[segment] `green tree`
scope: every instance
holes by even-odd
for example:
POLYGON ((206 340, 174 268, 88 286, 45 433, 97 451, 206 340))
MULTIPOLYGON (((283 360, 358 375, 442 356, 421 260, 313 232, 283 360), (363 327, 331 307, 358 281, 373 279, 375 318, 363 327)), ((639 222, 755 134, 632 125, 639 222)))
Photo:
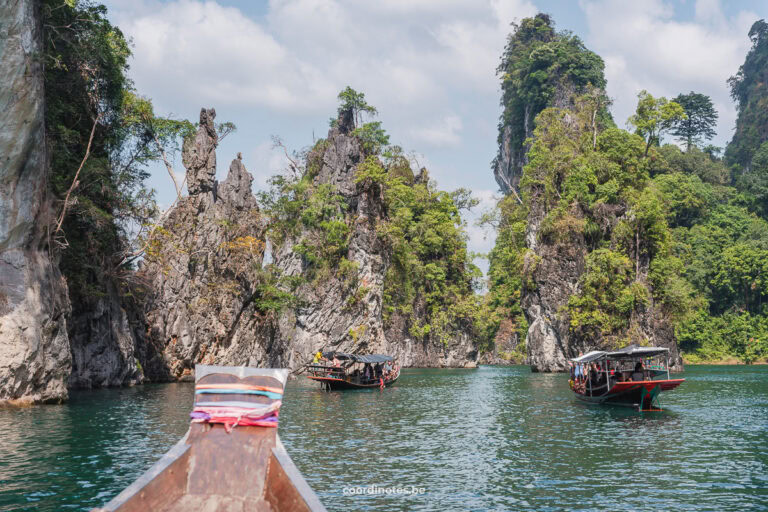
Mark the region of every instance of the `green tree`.
POLYGON ((768 142, 766 140, 754 154, 750 164, 748 172, 743 173, 737 180, 736 185, 747 193, 753 205, 753 209, 768 220, 768 142))
POLYGON ((715 128, 718 118, 718 114, 709 96, 691 91, 687 94, 680 94, 672 100, 683 108, 686 117, 676 120, 671 134, 686 144, 686 150, 690 151, 693 145, 709 140, 716 135, 715 128))
POLYGON ((645 153, 646 158, 652 144, 659 145, 663 133, 669 130, 677 123, 686 118, 683 107, 673 101, 669 101, 663 97, 655 98, 644 89, 638 95, 638 102, 636 113, 628 119, 628 124, 634 127, 637 134, 644 138, 646 142, 645 153))
POLYGON ((340 102, 338 109, 339 114, 345 111, 352 111, 356 127, 361 125, 363 113, 374 116, 378 113, 376 108, 370 105, 366 102, 364 93, 355 91, 349 85, 337 95, 340 102))

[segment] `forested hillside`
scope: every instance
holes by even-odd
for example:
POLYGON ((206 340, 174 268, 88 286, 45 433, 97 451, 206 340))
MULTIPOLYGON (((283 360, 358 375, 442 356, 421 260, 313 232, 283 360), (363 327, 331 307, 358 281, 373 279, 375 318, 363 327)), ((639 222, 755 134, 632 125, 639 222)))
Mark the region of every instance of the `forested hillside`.
MULTIPOLYGON (((738 74, 729 81, 739 112, 736 132, 722 159, 719 149, 710 145, 717 114, 706 91, 682 93, 670 101, 642 90, 635 113, 627 122, 630 131, 615 128, 604 108, 609 104, 601 90, 605 83, 601 73, 585 80, 584 74, 572 75, 567 102, 550 95, 533 97, 523 84, 540 83, 543 76, 528 61, 546 50, 519 51, 533 26, 554 28, 550 19, 540 16, 522 21, 511 36, 500 67, 503 113, 499 133, 502 154, 505 149, 505 136, 511 131, 508 112, 539 108, 544 97, 548 107, 538 114, 519 183, 499 204, 494 219, 498 224, 498 239, 491 255, 489 304, 492 318, 501 319, 488 332, 510 320, 520 338, 515 359, 525 356, 535 367, 558 368, 557 358, 549 360, 541 351, 571 357, 585 349, 619 347, 632 342, 677 345, 690 362, 737 358, 748 363, 768 356, 768 225, 766 221, 768 170, 765 72, 768 59, 768 31, 764 21, 756 22, 749 34, 754 44, 738 74), (508 69, 524 70, 512 81, 508 69)), ((586 62, 582 55, 551 50, 549 67, 565 71, 586 62)), ((502 343, 509 333, 502 328, 495 332, 495 340, 502 343)), ((559 39, 569 41, 572 35, 560 32, 559 39)), ((498 177, 498 157, 492 165, 498 177)))

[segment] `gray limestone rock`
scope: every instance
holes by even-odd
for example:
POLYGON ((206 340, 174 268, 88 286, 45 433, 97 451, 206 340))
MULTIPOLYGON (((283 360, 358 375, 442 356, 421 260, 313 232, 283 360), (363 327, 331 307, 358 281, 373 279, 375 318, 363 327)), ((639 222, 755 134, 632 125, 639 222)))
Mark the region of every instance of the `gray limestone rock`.
POLYGON ((202 110, 200 127, 192 143, 185 144, 183 158, 187 171, 187 183, 194 183, 189 196, 182 199, 164 220, 157 244, 149 253, 140 274, 150 284, 145 308, 148 327, 146 345, 155 348, 154 356, 144 366, 144 373, 152 380, 181 379, 191 374, 196 363, 225 365, 282 366, 285 347, 275 340, 273 318, 260 313, 255 303, 264 249, 264 224, 251 189, 252 177, 243 165, 240 155, 231 164, 227 178, 218 187, 217 198, 213 197, 214 184, 209 170, 215 166, 216 135, 212 130, 213 110, 202 110))
MULTIPOLYGON (((568 370, 568 359, 591 350, 616 348, 620 336, 607 337, 601 336, 586 338, 572 331, 566 307, 571 296, 579 293, 579 282, 585 271, 585 260, 588 254, 588 248, 583 236, 573 234, 566 240, 539 239, 540 226, 546 215, 543 198, 533 195, 527 228, 527 243, 529 251, 525 259, 524 272, 530 285, 523 288, 521 303, 529 325, 527 340, 528 363, 533 371, 549 372, 568 370)), ((681 363, 671 322, 651 299, 647 307, 634 317, 628 330, 620 334, 623 338, 629 337, 635 342, 647 342, 652 345, 670 348, 672 365, 679 367, 681 363)), ((603 208, 604 222, 613 227, 625 213, 624 209, 613 206, 603 208)), ((640 282, 647 282, 649 262, 645 261, 640 264, 640 282)), ((581 213, 577 207, 569 213, 575 217, 580 217, 581 213)))
POLYGON ((218 136, 215 128, 214 121, 216 114, 214 109, 208 109, 202 108, 200 114, 199 128, 193 137, 188 138, 184 141, 182 155, 183 164, 187 171, 187 188, 190 195, 196 195, 201 193, 213 191, 216 172, 216 148, 218 144, 218 136))
POLYGON ((47 156, 45 146, 43 77, 39 56, 41 35, 36 1, 28 0, 0 3, 0 164, 0 401, 13 400, 36 402, 60 401, 67 398, 67 380, 71 367, 65 316, 69 308, 66 292, 66 286, 48 252, 46 228, 52 221, 52 208, 47 194, 47 156))

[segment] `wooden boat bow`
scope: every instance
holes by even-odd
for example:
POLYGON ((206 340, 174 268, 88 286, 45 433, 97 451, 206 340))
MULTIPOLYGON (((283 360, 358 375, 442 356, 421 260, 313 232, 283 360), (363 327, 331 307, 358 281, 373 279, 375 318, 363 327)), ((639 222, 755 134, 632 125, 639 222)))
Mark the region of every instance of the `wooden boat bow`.
MULTIPOLYGON (((93 511, 126 512, 154 510, 168 512, 183 511, 325 511, 324 507, 295 466, 280 440, 275 426, 245 426, 195 419, 185 436, 145 473, 102 508, 93 511)), ((215 367, 198 365, 196 369, 196 405, 214 403, 230 404, 234 403, 251 404, 258 408, 270 407, 276 400, 275 395, 259 394, 260 388, 269 389, 268 394, 283 389, 289 370, 254 369, 235 367, 215 367), (224 392, 222 384, 230 384, 233 391, 224 392), (242 394, 237 393, 237 389, 254 391, 242 394)))

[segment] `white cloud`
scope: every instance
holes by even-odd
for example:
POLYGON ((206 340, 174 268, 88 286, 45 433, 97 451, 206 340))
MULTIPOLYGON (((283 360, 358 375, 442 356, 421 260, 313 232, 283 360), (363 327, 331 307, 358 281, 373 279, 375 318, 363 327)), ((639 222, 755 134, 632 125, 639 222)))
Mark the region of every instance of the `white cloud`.
POLYGON ((461 139, 460 134, 462 127, 462 121, 457 115, 448 115, 443 118, 430 124, 414 128, 410 131, 415 141, 420 141, 432 146, 441 147, 458 145, 461 139))
POLYGON ((673 97, 692 90, 711 96, 720 114, 717 143, 723 145, 729 140, 735 120, 735 109, 729 97, 726 79, 737 71, 749 47, 749 41, 746 34, 757 15, 744 12, 730 18, 724 16, 719 0, 697 0, 694 21, 679 21, 675 19, 673 6, 663 0, 648 0, 644 2, 621 2, 609 0, 582 0, 581 5, 585 13, 589 30, 585 39, 589 47, 605 59, 609 95, 615 99, 614 116, 618 125, 622 127, 635 108, 637 93, 644 88, 655 96, 673 97))
POLYGON ((318 68, 299 59, 261 25, 245 16, 236 8, 222 6, 214 2, 180 0, 137 12, 117 9, 117 22, 134 43, 134 57, 132 61, 132 74, 140 89, 152 91, 165 104, 199 103, 203 102, 220 105, 254 106, 289 111, 318 109, 317 98, 332 95, 336 88, 323 75, 318 68))
POLYGON ((135 42, 132 74, 141 90, 151 90, 163 105, 190 101, 263 107, 286 113, 325 112, 335 104, 337 92, 349 84, 380 100, 376 106, 406 105, 424 112, 432 109, 456 90, 494 92, 498 84, 494 72, 511 20, 535 13, 535 7, 527 0, 477 2, 473 0, 369 2, 350 0, 272 0, 263 19, 250 19, 238 8, 222 6, 213 1, 179 0, 161 4, 145 1, 111 0, 116 21, 135 42))
MULTIPOLYGON (((241 150, 258 189, 266 187, 266 179, 286 166, 283 151, 272 149, 269 134, 279 133, 291 148, 302 148, 326 129, 325 121, 336 109, 336 94, 347 85, 365 92, 367 100, 376 107, 393 143, 424 153, 416 156, 443 188, 468 187, 490 205, 494 183, 489 164, 495 154, 496 124, 499 113, 499 83, 495 73, 511 22, 536 13, 532 0, 271 0, 267 3, 228 2, 241 7, 228 7, 212 0, 107 0, 111 19, 135 42, 130 74, 140 92, 153 98, 157 111, 195 118, 201 105, 217 107, 221 119, 234 121, 240 129, 219 148, 220 161, 227 162, 241 150)), ((724 80, 736 72, 748 48, 747 31, 757 16, 748 12, 726 17, 719 0, 697 0, 691 20, 680 21, 670 0, 580 0, 587 28, 579 31, 587 46, 605 59, 609 94, 615 99, 614 116, 620 127, 635 108, 636 94, 642 89, 669 97, 692 90, 711 95, 720 114, 718 145, 728 141, 736 114, 724 80)), ((494 236, 473 224, 483 206, 467 217, 471 251, 488 252, 494 236)), ((153 173, 153 182, 166 198, 173 188, 163 167, 153 173)), ((546 11, 553 4, 535 0, 546 11)))

